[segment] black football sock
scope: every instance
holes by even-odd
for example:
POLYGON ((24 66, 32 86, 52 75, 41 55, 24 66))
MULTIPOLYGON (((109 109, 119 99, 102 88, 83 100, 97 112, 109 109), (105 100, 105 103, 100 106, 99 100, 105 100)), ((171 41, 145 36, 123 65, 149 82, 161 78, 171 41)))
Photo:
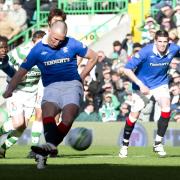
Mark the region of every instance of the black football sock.
POLYGON ((129 144, 129 140, 131 135, 134 128, 135 122, 131 122, 129 118, 129 116, 126 121, 125 127, 124 130, 123 139, 123 143, 121 143, 125 146, 128 146, 129 144))
POLYGON ((66 136, 69 131, 71 127, 71 126, 66 125, 61 121, 62 122, 58 125, 59 135, 59 142, 58 140, 59 144, 63 141, 63 140, 65 136, 66 136))
POLYGON ((53 117, 47 117, 43 118, 44 134, 46 142, 51 143, 56 146, 59 144, 59 131, 57 126, 55 122, 55 118, 53 117))
POLYGON ((170 112, 161 112, 161 114, 160 118, 158 122, 158 126, 157 135, 162 136, 160 137, 164 137, 165 134, 167 129, 170 117, 170 112))

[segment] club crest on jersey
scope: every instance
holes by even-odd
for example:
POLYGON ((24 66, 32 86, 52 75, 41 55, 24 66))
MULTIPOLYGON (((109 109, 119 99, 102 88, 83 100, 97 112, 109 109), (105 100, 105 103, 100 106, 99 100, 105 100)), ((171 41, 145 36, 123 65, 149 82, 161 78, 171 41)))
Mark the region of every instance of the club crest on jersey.
POLYGON ((86 48, 87 47, 84 43, 83 46, 83 48, 86 48))
POLYGON ((169 54, 168 57, 168 59, 172 59, 173 55, 171 54, 169 54))
POLYGON ((67 53, 68 52, 68 48, 66 47, 64 47, 63 50, 64 53, 67 53))
POLYGON ((134 57, 138 59, 140 58, 140 57, 139 53, 135 53, 134 57))
POLYGON ((45 55, 49 52, 44 51, 40 53, 42 54, 40 55, 45 55))

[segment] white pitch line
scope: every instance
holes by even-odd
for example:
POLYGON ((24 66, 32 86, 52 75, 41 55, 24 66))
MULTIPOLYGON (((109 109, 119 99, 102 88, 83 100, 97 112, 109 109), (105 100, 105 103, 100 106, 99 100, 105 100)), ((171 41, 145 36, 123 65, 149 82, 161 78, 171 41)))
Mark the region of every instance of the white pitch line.
MULTIPOLYGON (((121 158, 117 155, 112 156, 114 155, 96 155, 94 156, 86 156, 89 158, 95 158, 93 157, 102 158, 118 158, 123 159, 121 158)), ((133 158, 146 158, 150 156, 145 155, 147 156, 143 155, 130 156, 132 155, 128 156, 127 159, 128 157, 133 158)), ((124 159, 126 159, 125 157, 124 159)))

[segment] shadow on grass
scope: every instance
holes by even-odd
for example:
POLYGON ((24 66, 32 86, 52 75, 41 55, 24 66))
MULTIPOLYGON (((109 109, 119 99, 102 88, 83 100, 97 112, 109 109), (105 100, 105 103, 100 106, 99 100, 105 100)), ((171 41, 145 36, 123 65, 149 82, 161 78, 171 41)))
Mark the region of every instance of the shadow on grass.
POLYGON ((35 180, 39 180, 43 179, 44 180, 48 179, 53 180, 82 180, 128 180, 147 180, 162 179, 164 180, 173 178, 174 179, 180 179, 180 175, 179 171, 180 167, 176 166, 133 166, 117 164, 88 164, 64 165, 48 165, 46 169, 41 170, 37 170, 35 164, 33 165, 1 164, 0 167, 0 177, 2 180, 11 179, 35 180))

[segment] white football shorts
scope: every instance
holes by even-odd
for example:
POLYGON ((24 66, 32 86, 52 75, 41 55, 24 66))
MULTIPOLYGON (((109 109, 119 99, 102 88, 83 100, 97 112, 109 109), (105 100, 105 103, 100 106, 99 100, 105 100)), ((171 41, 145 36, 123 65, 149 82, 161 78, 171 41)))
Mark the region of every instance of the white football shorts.
POLYGON ((159 99, 162 98, 167 97, 165 98, 170 98, 169 88, 168 85, 164 85, 160 86, 149 91, 151 92, 147 95, 144 95, 139 92, 141 91, 134 91, 132 95, 132 100, 131 111, 134 112, 138 112, 142 110, 148 102, 151 97, 154 96, 155 100, 158 102, 159 99))
POLYGON ((7 108, 10 116, 17 116, 19 114, 23 113, 26 119, 30 119, 30 118, 33 114, 34 109, 35 105, 37 92, 25 92, 20 90, 16 90, 13 92, 13 96, 7 99, 7 108))

